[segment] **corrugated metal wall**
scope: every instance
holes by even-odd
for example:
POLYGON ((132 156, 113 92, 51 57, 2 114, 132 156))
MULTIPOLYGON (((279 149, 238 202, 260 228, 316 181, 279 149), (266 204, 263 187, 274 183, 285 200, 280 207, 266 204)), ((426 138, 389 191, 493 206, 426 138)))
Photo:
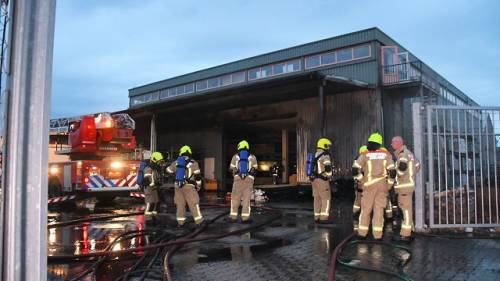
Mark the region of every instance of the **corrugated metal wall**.
MULTIPOLYGON (((332 152, 336 169, 336 177, 350 177, 350 173, 352 162, 356 156, 358 150, 361 145, 365 144, 369 134, 375 131, 382 131, 382 106, 379 92, 374 90, 366 90, 353 92, 330 95, 326 96, 326 136, 334 141, 332 152)), ((303 101, 298 113, 297 128, 297 175, 298 181, 303 183, 308 181, 305 171, 306 160, 308 152, 314 152, 317 139, 320 137, 318 99, 315 98, 303 101)))
POLYGON ((308 182, 305 170, 308 152, 315 152, 315 143, 318 138, 320 133, 319 114, 319 103, 318 98, 312 98, 307 100, 303 100, 300 107, 298 109, 297 123, 296 127, 297 137, 297 181, 303 183, 308 182))
POLYGON ((334 143, 332 151, 336 168, 336 177, 350 177, 350 173, 353 160, 357 156, 359 147, 365 144, 369 135, 373 132, 378 131, 382 132, 382 110, 380 96, 379 92, 374 90, 367 90, 348 93, 344 93, 328 96, 326 105, 327 113, 327 135, 333 137, 334 143))

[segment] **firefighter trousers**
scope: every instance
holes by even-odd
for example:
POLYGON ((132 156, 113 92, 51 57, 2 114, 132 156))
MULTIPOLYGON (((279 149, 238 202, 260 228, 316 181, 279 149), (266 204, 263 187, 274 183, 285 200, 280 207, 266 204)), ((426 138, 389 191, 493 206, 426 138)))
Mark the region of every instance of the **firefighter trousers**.
POLYGON ((157 211, 159 200, 158 190, 157 187, 153 186, 146 186, 144 190, 145 200, 146 205, 145 210, 145 214, 148 215, 152 213, 152 212, 156 213, 157 211))
POLYGON ((176 215, 177 221, 180 226, 184 225, 186 218, 186 203, 190 211, 196 224, 203 222, 203 217, 200 210, 199 203, 199 196, 197 191, 194 185, 190 184, 186 184, 182 187, 175 186, 174 202, 177 208, 176 215))
POLYGON ((331 194, 329 181, 317 178, 312 181, 312 189, 314 201, 314 220, 320 220, 325 221, 329 219, 331 199, 331 194))
POLYGON ((389 196, 387 200, 387 202, 385 210, 385 215, 387 219, 392 219, 393 217, 393 206, 389 196))
POLYGON ((353 212, 354 214, 360 211, 361 206, 361 202, 362 192, 358 191, 355 191, 355 199, 353 205, 353 212))
POLYGON ((408 237, 411 236, 413 221, 413 191, 408 191, 410 192, 402 192, 398 193, 398 202, 399 208, 400 208, 403 215, 403 219, 401 223, 401 228, 400 235, 404 237, 408 237))
POLYGON ((248 176, 244 179, 240 179, 237 175, 234 179, 231 195, 231 205, 230 218, 235 221, 238 217, 238 213, 240 205, 240 203, 242 207, 241 218, 242 221, 247 221, 250 217, 251 209, 250 202, 253 189, 254 180, 248 176))
POLYGON ((363 189, 363 193, 361 201, 361 209, 359 221, 358 232, 359 235, 365 237, 368 233, 370 222, 370 218, 373 211, 372 228, 372 233, 374 238, 378 239, 382 238, 384 222, 384 211, 386 207, 387 203, 388 191, 388 185, 384 179, 369 186, 365 186, 363 189))

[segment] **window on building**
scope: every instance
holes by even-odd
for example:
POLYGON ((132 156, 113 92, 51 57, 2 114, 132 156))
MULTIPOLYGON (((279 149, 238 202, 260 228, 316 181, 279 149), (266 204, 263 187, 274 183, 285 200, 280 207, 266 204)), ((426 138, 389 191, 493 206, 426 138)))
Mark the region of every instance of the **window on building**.
POLYGON ((238 73, 234 73, 230 76, 232 76, 232 83, 240 83, 245 81, 245 72, 236 72, 238 73))
POLYGON ((320 56, 318 55, 314 55, 316 56, 311 56, 306 58, 305 61, 305 69, 312 68, 320 66, 320 56))
POLYGON ((267 65, 269 66, 265 66, 261 67, 261 76, 264 77, 268 77, 273 75, 272 65, 267 65))
POLYGON ((178 86, 176 92, 177 90, 177 95, 181 95, 185 93, 185 89, 184 86, 178 86))
POLYGON ((186 94, 193 93, 194 91, 194 84, 192 83, 185 85, 185 92, 186 94))
POLYGON ((252 69, 248 71, 248 78, 249 80, 253 80, 256 79, 261 78, 260 69, 261 68, 254 68, 256 69, 252 69))
POLYGON ((284 63, 278 63, 273 66, 273 71, 274 75, 277 75, 285 73, 286 69, 286 64, 284 63))
POLYGON ((208 79, 208 88, 212 88, 219 87, 220 83, 219 78, 217 77, 215 78, 208 79))
POLYGON ((147 103, 151 102, 152 100, 152 96, 151 94, 148 94, 144 95, 144 102, 147 103))
POLYGON ((232 83, 231 79, 231 75, 229 74, 230 75, 225 75, 220 77, 220 82, 221 86, 225 86, 230 84, 232 83))
POLYGON ((145 102, 144 100, 144 96, 135 96, 137 97, 133 97, 131 102, 132 106, 137 105, 143 104, 145 102))
POLYGON ((159 91, 155 91, 157 92, 153 92, 152 95, 152 101, 156 101, 159 100, 159 91))
POLYGON ((300 60, 298 59, 296 60, 295 60, 287 62, 287 72, 292 72, 299 71, 300 69, 300 60))
POLYGON ((356 59, 368 57, 370 56, 370 49, 369 45, 365 45, 363 46, 355 47, 353 50, 353 58, 356 59))
POLYGON ((171 88, 169 89, 168 90, 168 97, 172 97, 177 95, 176 90, 176 88, 171 88))
POLYGON ((201 80, 203 81, 198 81, 196 84, 196 91, 202 91, 207 89, 207 80, 201 80))
POLYGON ((164 99, 168 97, 168 93, 167 89, 162 89, 160 92, 160 99, 164 99))
POLYGON ((352 49, 350 48, 351 49, 346 49, 338 51, 337 54, 337 61, 339 62, 348 61, 353 59, 352 54, 352 49))
POLYGON ((329 53, 321 55, 321 64, 323 65, 332 64, 336 62, 336 56, 335 52, 331 52, 333 53, 329 53))

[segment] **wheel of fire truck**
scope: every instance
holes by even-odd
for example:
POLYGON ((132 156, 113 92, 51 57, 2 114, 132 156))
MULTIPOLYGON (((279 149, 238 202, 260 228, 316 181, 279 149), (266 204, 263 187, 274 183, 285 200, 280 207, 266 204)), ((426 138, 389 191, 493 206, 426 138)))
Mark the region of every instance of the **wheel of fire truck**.
POLYGON ((51 176, 49 177, 48 186, 48 198, 54 198, 52 197, 62 196, 63 194, 62 184, 60 182, 59 178, 56 176, 51 176))

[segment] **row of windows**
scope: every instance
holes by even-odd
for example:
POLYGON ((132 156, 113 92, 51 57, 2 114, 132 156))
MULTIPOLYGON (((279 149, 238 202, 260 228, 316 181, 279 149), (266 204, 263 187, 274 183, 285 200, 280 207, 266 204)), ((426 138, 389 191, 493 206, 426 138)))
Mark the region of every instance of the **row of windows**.
POLYGON ((194 92, 194 83, 189 83, 191 84, 188 84, 172 88, 164 89, 160 91, 160 99, 165 99, 169 97, 173 97, 178 95, 189 94, 194 92))
MULTIPOLYGON (((301 58, 255 68, 246 71, 242 71, 220 76, 198 81, 197 82, 171 88, 164 89, 139 96, 131 98, 131 106, 133 106, 169 98, 185 94, 188 94, 226 86, 265 78, 290 73, 301 71, 302 67, 301 58)), ((371 47, 367 44, 311 56, 305 58, 305 69, 345 62, 366 58, 371 56, 371 47)))
POLYGON ((221 76, 203 80, 196 82, 196 91, 202 91, 219 87, 245 82, 245 71, 241 71, 243 72, 238 72, 221 76))
POLYGON ((371 49, 370 45, 361 45, 363 46, 358 46, 339 50, 331 52, 310 56, 305 58, 305 69, 309 69, 339 63, 344 63, 349 61, 361 59, 371 57, 371 49))
POLYGON ((301 63, 299 59, 288 61, 271 65, 267 65, 249 70, 248 73, 248 80, 255 80, 273 76, 278 75, 300 71, 301 69, 301 63))
POLYGON ((135 97, 131 98, 131 105, 133 106, 156 101, 160 99, 164 99, 180 95, 194 93, 194 83, 184 85, 180 86, 161 90, 135 97))
POLYGON ((459 106, 464 106, 468 104, 451 92, 445 88, 444 87, 440 87, 439 90, 440 95, 447 100, 453 104, 459 106))

